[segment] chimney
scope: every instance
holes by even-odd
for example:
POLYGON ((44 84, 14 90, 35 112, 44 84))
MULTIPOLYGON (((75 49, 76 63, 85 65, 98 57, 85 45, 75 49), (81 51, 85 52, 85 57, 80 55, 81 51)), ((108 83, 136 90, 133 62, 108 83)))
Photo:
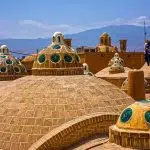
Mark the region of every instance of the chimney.
POLYGON ((126 52, 127 46, 127 40, 123 39, 119 40, 120 42, 120 51, 122 52, 126 52))
POLYGON ((73 39, 64 39, 65 44, 69 47, 73 46, 71 44, 71 40, 73 39))
POLYGON ((144 73, 145 72, 136 70, 134 71, 129 71, 128 76, 128 92, 127 90, 128 95, 129 95, 133 98, 138 101, 138 100, 142 100, 145 99, 145 94, 144 79, 144 73))

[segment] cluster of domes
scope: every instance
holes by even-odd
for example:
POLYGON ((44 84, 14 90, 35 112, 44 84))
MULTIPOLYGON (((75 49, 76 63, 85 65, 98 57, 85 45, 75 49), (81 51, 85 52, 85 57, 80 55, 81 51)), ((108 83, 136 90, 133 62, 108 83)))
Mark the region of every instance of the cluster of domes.
POLYGON ((26 70, 24 66, 20 61, 20 60, 16 58, 11 55, 7 46, 6 45, 2 45, 0 48, 0 74, 11 74, 9 75, 14 74, 22 74, 26 72, 26 70))
POLYGON ((32 74, 35 75, 70 75, 79 74, 83 74, 83 67, 81 63, 80 62, 80 58, 76 52, 75 53, 74 49, 66 45, 64 41, 64 37, 62 33, 58 32, 55 32, 52 38, 52 44, 47 47, 40 52, 39 53, 36 60, 34 62, 32 70, 32 74))
MULTIPOLYGON (((1 109, 0 114, 0 130, 1 134, 0 139, 0 149, 4 149, 7 148, 12 150, 21 149, 28 149, 32 144, 36 144, 37 141, 41 142, 40 139, 51 133, 55 137, 53 130, 65 123, 69 125, 68 121, 74 121, 79 118, 78 123, 82 122, 80 117, 89 116, 93 114, 106 114, 100 119, 105 118, 104 125, 99 122, 90 122, 90 124, 85 127, 88 132, 90 126, 95 131, 92 133, 96 134, 101 130, 102 134, 108 132, 108 126, 113 122, 107 122, 107 117, 110 118, 109 114, 115 114, 116 116, 121 113, 116 125, 110 127, 110 142, 114 142, 122 146, 137 148, 150 148, 149 136, 150 126, 150 101, 148 100, 139 101, 135 102, 134 99, 110 83, 92 76, 87 76, 90 74, 88 66, 86 63, 81 64, 80 58, 73 48, 65 43, 63 33, 57 32, 53 35, 51 44, 37 54, 29 56, 23 61, 24 63, 28 62, 27 65, 30 71, 32 68, 32 75, 21 78, 12 82, 7 85, 0 88, 1 93, 0 97, 1 101, 0 105, 1 109), (98 126, 100 130, 95 130, 98 126), (33 66, 30 63, 34 61, 33 66), (70 76, 72 75, 79 75, 77 76, 70 76)), ((4 45, 0 47, 0 73, 23 73, 27 71, 18 59, 10 55, 8 47, 4 45)), ((124 68, 124 62, 122 58, 120 58, 118 53, 115 53, 114 57, 109 61, 107 73, 111 76, 121 73, 127 75, 124 68)), ((101 41, 105 46, 111 47, 111 39, 105 32, 102 36, 101 41)), ((73 129, 78 132, 82 131, 79 124, 79 128, 73 129)), ((92 132, 91 131, 83 138, 87 138, 92 132)), ((62 134, 61 140, 66 142, 62 134)), ((50 143, 46 143, 48 148, 50 143)))

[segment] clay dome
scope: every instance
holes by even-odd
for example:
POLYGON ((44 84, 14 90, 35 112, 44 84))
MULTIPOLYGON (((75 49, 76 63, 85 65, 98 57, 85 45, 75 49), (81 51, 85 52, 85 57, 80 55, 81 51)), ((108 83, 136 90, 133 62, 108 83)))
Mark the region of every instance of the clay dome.
POLYGON ((117 122, 116 125, 119 128, 125 129, 138 130, 144 130, 142 131, 150 130, 149 123, 150 125, 150 100, 141 100, 143 101, 138 101, 128 107, 124 110, 120 116, 120 117, 117 122))
POLYGON ((150 123, 150 100, 140 100, 142 101, 138 101, 129 106, 125 109, 124 109, 119 118, 116 124, 110 127, 110 138, 109 136, 110 141, 122 146, 127 147, 129 147, 141 149, 150 149, 149 141, 150 123))
POLYGON ((92 114, 100 112, 103 113, 109 112, 118 114, 126 107, 134 102, 134 100, 115 86, 103 80, 95 78, 96 77, 86 75, 66 76, 34 76, 26 76, 10 82, 4 86, 0 88, 1 93, 0 98, 0 149, 5 149, 6 147, 11 150, 26 150, 34 143, 53 129, 63 124, 64 123, 84 115, 92 114))
POLYGON ((20 61, 20 60, 11 55, 7 46, 6 45, 2 45, 0 48, 0 75, 4 75, 9 74, 9 75, 20 74, 24 74, 26 72, 26 68, 24 66, 20 61))
POLYGON ((111 74, 109 72, 109 67, 107 67, 95 74, 96 77, 101 78, 107 78, 120 77, 127 78, 128 76, 128 72, 132 70, 133 69, 127 68, 129 67, 124 67, 124 69, 125 71, 121 73, 117 73, 111 74))
POLYGON ((83 74, 83 67, 81 63, 80 62, 80 58, 73 48, 67 46, 64 41, 64 37, 62 33, 58 32, 56 32, 55 34, 54 32, 52 44, 40 52, 39 53, 36 60, 34 62, 32 70, 33 75, 72 75, 76 74, 80 75, 83 74))
POLYGON ((101 78, 110 78, 119 77, 126 78, 128 77, 128 73, 131 69, 127 67, 124 67, 124 60, 121 58, 120 58, 118 53, 115 53, 113 58, 109 61, 108 66, 109 67, 107 67, 95 74, 96 77, 101 78))
POLYGON ((34 62, 35 58, 36 58, 37 54, 32 54, 27 56, 20 62, 34 62))

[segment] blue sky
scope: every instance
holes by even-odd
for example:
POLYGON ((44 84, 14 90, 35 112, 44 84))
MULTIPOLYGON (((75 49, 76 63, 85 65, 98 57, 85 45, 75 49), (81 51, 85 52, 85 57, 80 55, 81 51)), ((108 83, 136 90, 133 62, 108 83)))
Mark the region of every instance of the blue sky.
POLYGON ((150 4, 150 0, 2 0, 0 4, 1 5, 0 14, 0 38, 32 38, 45 37, 49 37, 56 31, 60 31, 67 34, 80 32, 86 30, 94 28, 99 28, 104 26, 113 25, 129 24, 136 25, 143 25, 143 21, 146 20, 148 26, 150 23, 150 10, 149 12, 150 4))

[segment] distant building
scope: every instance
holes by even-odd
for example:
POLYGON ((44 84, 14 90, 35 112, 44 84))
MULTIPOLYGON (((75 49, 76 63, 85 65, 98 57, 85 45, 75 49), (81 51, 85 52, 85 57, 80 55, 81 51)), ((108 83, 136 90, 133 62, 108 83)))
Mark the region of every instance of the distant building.
POLYGON ((95 47, 91 47, 83 46, 79 47, 76 49, 78 53, 91 52, 118 52, 118 50, 117 46, 112 46, 111 43, 111 37, 105 32, 101 35, 99 44, 95 47))
POLYGON ((118 50, 119 49, 115 46, 112 46, 111 43, 111 37, 105 32, 101 35, 100 39, 100 43, 96 46, 96 51, 99 52, 117 52, 118 50))
POLYGON ((96 52, 96 47, 92 47, 83 46, 79 47, 75 50, 79 53, 88 52, 96 52))

